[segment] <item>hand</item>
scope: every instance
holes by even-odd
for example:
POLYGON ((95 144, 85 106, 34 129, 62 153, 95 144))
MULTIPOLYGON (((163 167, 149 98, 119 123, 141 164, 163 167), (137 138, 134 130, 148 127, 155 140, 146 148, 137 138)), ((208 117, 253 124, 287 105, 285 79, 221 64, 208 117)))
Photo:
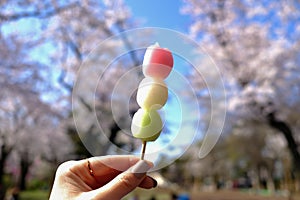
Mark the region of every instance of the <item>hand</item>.
POLYGON ((130 156, 104 156, 102 157, 95 157, 78 161, 69 161, 64 163, 58 167, 50 197, 50 200, 57 200, 66 199, 70 200, 77 199, 82 199, 86 200, 90 199, 97 200, 107 199, 112 200, 119 200, 137 187, 149 189, 156 187, 157 183, 154 179, 146 175, 146 173, 153 165, 151 162, 142 160, 136 157, 130 156))

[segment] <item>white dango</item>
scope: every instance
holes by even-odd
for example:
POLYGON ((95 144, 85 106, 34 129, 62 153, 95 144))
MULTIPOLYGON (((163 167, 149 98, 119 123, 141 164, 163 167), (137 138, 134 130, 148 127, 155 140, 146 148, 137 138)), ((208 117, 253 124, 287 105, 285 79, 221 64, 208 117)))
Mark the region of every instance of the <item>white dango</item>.
POLYGON ((168 90, 167 86, 162 79, 147 77, 142 80, 138 88, 137 95, 137 102, 140 107, 146 110, 154 109, 157 110, 163 107, 167 101, 168 97, 168 90))

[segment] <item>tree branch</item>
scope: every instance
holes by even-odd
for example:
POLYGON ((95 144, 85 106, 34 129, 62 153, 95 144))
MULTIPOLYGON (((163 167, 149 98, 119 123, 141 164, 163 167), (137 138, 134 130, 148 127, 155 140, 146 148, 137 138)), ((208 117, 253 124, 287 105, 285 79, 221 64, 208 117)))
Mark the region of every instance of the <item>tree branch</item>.
POLYGON ((93 112, 93 108, 85 101, 83 97, 80 96, 79 98, 80 102, 84 105, 89 112, 93 112))
POLYGON ((62 70, 58 78, 58 82, 70 92, 74 89, 73 88, 71 84, 69 84, 65 81, 66 73, 64 70, 62 70))
POLYGON ((72 4, 65 6, 64 6, 43 12, 39 11, 40 10, 29 12, 23 12, 12 14, 4 14, 0 13, 0 20, 6 22, 16 21, 23 18, 35 17, 36 18, 47 18, 55 15, 64 11, 68 9, 70 9, 79 5, 78 3, 72 3, 72 4))
MULTIPOLYGON (((124 44, 127 49, 128 51, 129 49, 129 54, 133 62, 134 66, 139 66, 141 63, 137 57, 136 53, 135 52, 134 50, 133 52, 133 48, 128 39, 125 35, 126 34, 122 34, 120 35, 124 44)), ((116 26, 118 30, 120 33, 124 31, 123 26, 124 22, 119 20, 119 21, 116 22, 116 26)))
POLYGON ((288 146, 292 154, 292 155, 294 162, 294 166, 296 170, 300 172, 300 154, 298 151, 298 145, 296 142, 294 137, 293 136, 292 131, 288 125, 286 123, 275 118, 275 112, 274 114, 273 112, 268 114, 267 118, 270 126, 277 130, 279 130, 284 136, 288 144, 288 146))

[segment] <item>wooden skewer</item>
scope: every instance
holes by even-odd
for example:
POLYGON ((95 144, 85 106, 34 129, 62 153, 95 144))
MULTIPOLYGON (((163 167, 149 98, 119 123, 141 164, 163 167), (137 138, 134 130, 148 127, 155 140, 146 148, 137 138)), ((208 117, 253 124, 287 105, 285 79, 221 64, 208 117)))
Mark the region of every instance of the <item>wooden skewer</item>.
POLYGON ((141 160, 144 160, 145 153, 146 147, 147 142, 145 141, 143 141, 142 147, 141 160))

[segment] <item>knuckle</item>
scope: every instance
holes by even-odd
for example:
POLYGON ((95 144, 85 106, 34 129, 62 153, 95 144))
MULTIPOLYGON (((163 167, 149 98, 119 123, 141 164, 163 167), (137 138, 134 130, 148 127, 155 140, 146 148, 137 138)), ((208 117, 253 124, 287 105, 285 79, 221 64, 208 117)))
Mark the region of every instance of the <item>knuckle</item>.
POLYGON ((66 162, 65 162, 59 165, 58 169, 57 167, 57 172, 55 172, 59 175, 65 174, 70 172, 71 165, 72 167, 76 161, 68 161, 66 162))
POLYGON ((137 185, 133 178, 132 179, 128 173, 126 176, 122 176, 119 178, 119 182, 125 186, 123 187, 130 188, 135 188, 137 185))

